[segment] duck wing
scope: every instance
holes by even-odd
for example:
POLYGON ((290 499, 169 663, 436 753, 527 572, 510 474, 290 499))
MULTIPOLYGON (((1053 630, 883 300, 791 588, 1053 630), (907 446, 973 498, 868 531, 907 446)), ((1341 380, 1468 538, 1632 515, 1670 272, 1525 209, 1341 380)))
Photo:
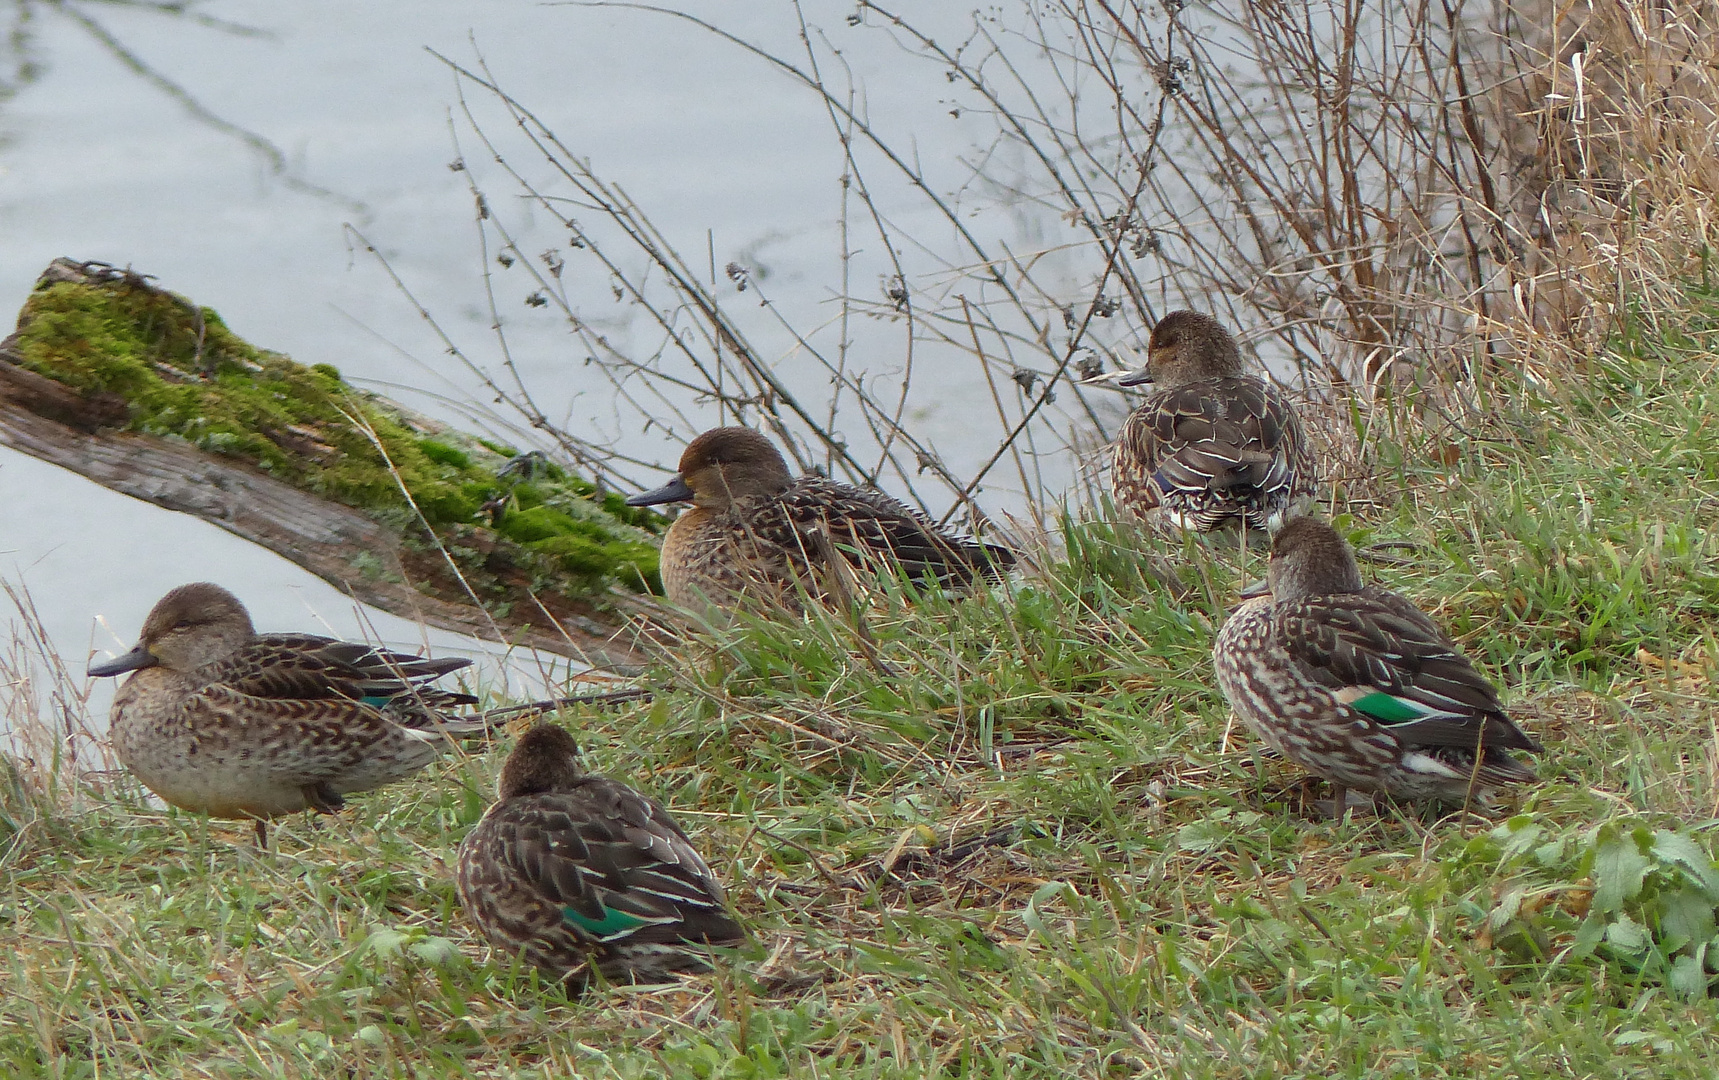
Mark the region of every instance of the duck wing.
POLYGON ((416 710, 453 708, 477 703, 473 695, 431 688, 427 683, 471 664, 467 658, 426 658, 362 644, 306 634, 260 634, 230 655, 197 671, 207 685, 218 685, 245 696, 265 699, 319 701, 341 697, 377 708, 415 706, 416 710))
POLYGON ((584 777, 575 790, 520 797, 495 807, 482 826, 487 854, 560 909, 566 926, 581 938, 609 944, 625 941, 657 942, 700 941, 718 944, 741 941, 744 932, 727 911, 723 891, 711 870, 664 807, 621 783, 601 777, 584 777))
POLYGON ((821 534, 852 562, 900 566, 912 579, 951 585, 969 585, 977 576, 999 577, 1015 564, 1015 552, 999 545, 986 544, 942 530, 925 515, 880 492, 846 485, 813 475, 803 476, 773 501, 786 525, 791 529, 801 550, 818 552, 820 543, 806 538, 821 534))
POLYGON ((1540 750, 1540 745, 1507 717, 1494 687, 1431 619, 1399 594, 1370 587, 1360 593, 1308 598, 1276 605, 1273 620, 1276 639, 1304 678, 1329 690, 1340 701, 1383 726, 1407 746, 1540 750))
POLYGON ((1313 488, 1313 469, 1305 437, 1287 397, 1260 378, 1243 377, 1203 381, 1161 392, 1132 413, 1119 438, 1118 460, 1153 480, 1141 494, 1151 503, 1218 499, 1236 502, 1270 497, 1281 491, 1291 496, 1313 488))

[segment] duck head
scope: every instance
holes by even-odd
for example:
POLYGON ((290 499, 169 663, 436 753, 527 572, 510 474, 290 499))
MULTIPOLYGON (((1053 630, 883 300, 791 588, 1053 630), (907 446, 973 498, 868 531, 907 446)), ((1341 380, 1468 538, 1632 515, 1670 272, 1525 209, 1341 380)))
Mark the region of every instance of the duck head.
POLYGON ((161 666, 174 671, 188 671, 227 656, 254 637, 254 629, 246 608, 232 593, 213 583, 194 583, 175 588, 158 601, 143 623, 138 644, 125 654, 89 667, 91 677, 113 676, 146 667, 161 666))
POLYGON ((571 790, 583 775, 578 763, 578 747, 571 735, 553 723, 543 722, 532 727, 520 737, 504 765, 499 784, 499 795, 503 800, 525 795, 571 790))
POLYGON ((1277 602, 1300 599, 1308 597, 1360 592, 1364 586, 1355 557, 1347 542, 1328 523, 1309 517, 1297 517, 1288 522, 1275 534, 1268 570, 1269 591, 1277 602))
POLYGON ((794 480, 782 455, 768 439, 756 431, 742 427, 723 427, 704 432, 687 445, 680 460, 678 475, 665 486, 627 498, 627 505, 640 506, 686 501, 704 509, 725 511, 734 500, 750 496, 771 496, 786 490, 794 480))
POLYGON ((1148 340, 1146 366, 1117 379, 1117 385, 1130 386, 1151 382, 1167 389, 1202 380, 1240 376, 1243 372, 1239 347, 1228 331, 1215 319, 1207 315, 1187 310, 1179 310, 1168 314, 1156 324, 1148 340))

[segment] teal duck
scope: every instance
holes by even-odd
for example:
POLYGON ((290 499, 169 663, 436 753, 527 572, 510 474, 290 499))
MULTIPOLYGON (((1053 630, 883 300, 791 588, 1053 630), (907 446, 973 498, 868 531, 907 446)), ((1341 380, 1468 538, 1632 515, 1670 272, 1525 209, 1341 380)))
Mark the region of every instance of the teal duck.
POLYGON ((451 736, 483 731, 486 720, 452 717, 442 710, 476 703, 471 695, 435 689, 426 684, 471 663, 464 658, 431 659, 308 634, 256 634, 245 606, 231 593, 216 584, 195 582, 169 591, 146 617, 137 646, 119 657, 89 666, 92 677, 134 672, 118 691, 112 708, 110 737, 117 757, 150 789, 173 806, 214 816, 254 820, 259 843, 267 844, 266 821, 303 810, 337 811, 346 793, 369 790, 413 774, 441 754, 451 736))
POLYGON ((728 606, 743 594, 797 610, 801 594, 820 600, 841 595, 849 568, 888 572, 900 570, 916 581, 956 588, 1005 573, 1016 557, 1006 548, 955 536, 942 530, 922 514, 877 491, 857 488, 811 474, 795 479, 778 449, 765 436, 744 427, 723 427, 704 432, 687 446, 679 462, 679 474, 663 487, 631 497, 627 504, 637 506, 686 501, 693 503, 669 528, 662 549, 662 575, 668 599, 683 606, 702 601, 728 606))
POLYGON ((1114 448, 1112 485, 1117 504, 1147 520, 1164 520, 1184 530, 1203 532, 1243 526, 1250 531, 1269 532, 1311 506, 1316 482, 1315 465, 1300 424, 1287 398, 1271 384, 1243 373, 1239 348, 1227 329, 1207 315, 1185 310, 1168 313, 1154 328, 1148 341, 1146 366, 1117 380, 1122 387, 1151 382, 1156 389, 1126 420, 1114 448))
POLYGON ((1304 516, 1285 525, 1275 536, 1268 571, 1269 594, 1250 599, 1228 618, 1214 644, 1217 681, 1237 715, 1270 746, 1333 785, 1333 811, 1341 816, 1346 789, 1355 788, 1407 800, 1489 805, 1492 792, 1508 785, 1536 782, 1536 774, 1509 751, 1542 749, 1505 714, 1495 689, 1427 615, 1405 598, 1381 587, 1364 585, 1352 550, 1329 524, 1304 516))
POLYGON ((523 959, 577 993, 598 973, 611 984, 666 982, 676 973, 708 970, 706 946, 736 945, 745 933, 728 911, 721 885, 680 827, 660 804, 617 781, 582 773, 573 737, 552 723, 540 723, 523 734, 502 769, 498 799, 458 848, 457 891, 466 914, 497 949, 523 959))

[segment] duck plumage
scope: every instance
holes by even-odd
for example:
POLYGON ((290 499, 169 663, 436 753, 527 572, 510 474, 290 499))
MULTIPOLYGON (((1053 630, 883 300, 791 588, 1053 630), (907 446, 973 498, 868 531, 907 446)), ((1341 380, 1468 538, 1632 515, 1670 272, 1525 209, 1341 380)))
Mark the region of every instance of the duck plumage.
POLYGON ((1214 645, 1214 662, 1219 684, 1239 716, 1271 746, 1340 789, 1355 788, 1412 800, 1487 804, 1493 791, 1512 784, 1533 782, 1538 778, 1511 750, 1539 751, 1541 746, 1509 719, 1493 686, 1438 626, 1406 598, 1380 587, 1362 585, 1352 552, 1327 523, 1302 517, 1283 527, 1273 543, 1270 595, 1250 599, 1227 620, 1214 645))
POLYGON ((255 634, 247 611, 229 591, 209 583, 196 583, 168 592, 147 617, 138 646, 119 658, 90 666, 94 676, 134 672, 120 688, 112 708, 110 737, 118 758, 149 788, 172 805, 215 816, 256 820, 261 840, 266 820, 306 809, 337 811, 347 793, 369 790, 415 773, 446 749, 449 737, 483 731, 487 722, 443 711, 476 703, 472 695, 432 688, 428 683, 470 663, 463 658, 433 659, 307 634, 255 634))
POLYGON ((523 735, 503 770, 501 796, 460 846, 456 882, 463 908, 496 948, 522 957, 545 974, 580 990, 596 972, 611 983, 662 981, 675 973, 708 970, 706 945, 737 945, 745 933, 728 911, 722 886, 681 828, 660 804, 618 781, 579 772, 573 739, 559 728, 545 722, 523 735))
POLYGON ((681 457, 679 475, 666 486, 628 499, 633 506, 688 500, 694 504, 673 522, 663 544, 662 571, 667 598, 683 606, 704 600, 726 606, 745 595, 797 609, 801 594, 823 601, 842 592, 838 577, 853 568, 902 572, 917 582, 956 588, 1005 573, 1016 557, 1009 549, 949 534, 922 514, 884 494, 811 475, 792 477, 779 451, 764 437, 751 429, 733 427, 708 430, 690 443, 681 457))
POLYGON ((1239 349, 1223 326, 1205 315, 1179 310, 1160 320, 1149 339, 1147 367, 1120 380, 1124 386, 1150 380, 1159 388, 1126 419, 1113 451, 1113 492, 1120 505, 1145 519, 1163 518, 1182 529, 1203 532, 1244 524, 1250 530, 1268 531, 1311 506, 1316 479, 1315 463, 1291 402, 1274 385, 1242 373, 1239 349))

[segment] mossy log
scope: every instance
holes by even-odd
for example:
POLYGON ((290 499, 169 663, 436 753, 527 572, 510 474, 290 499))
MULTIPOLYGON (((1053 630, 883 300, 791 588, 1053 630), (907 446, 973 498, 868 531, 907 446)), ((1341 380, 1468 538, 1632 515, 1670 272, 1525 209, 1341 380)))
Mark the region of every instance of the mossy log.
POLYGON ((200 517, 280 554, 367 604, 442 628, 542 649, 613 670, 641 663, 628 616, 653 609, 643 594, 659 590, 657 517, 626 508, 620 498, 546 460, 452 430, 348 384, 328 365, 305 366, 239 340, 215 315, 127 270, 60 258, 45 271, 19 314, 16 332, 0 343, 0 443, 79 473, 118 492, 200 517))

